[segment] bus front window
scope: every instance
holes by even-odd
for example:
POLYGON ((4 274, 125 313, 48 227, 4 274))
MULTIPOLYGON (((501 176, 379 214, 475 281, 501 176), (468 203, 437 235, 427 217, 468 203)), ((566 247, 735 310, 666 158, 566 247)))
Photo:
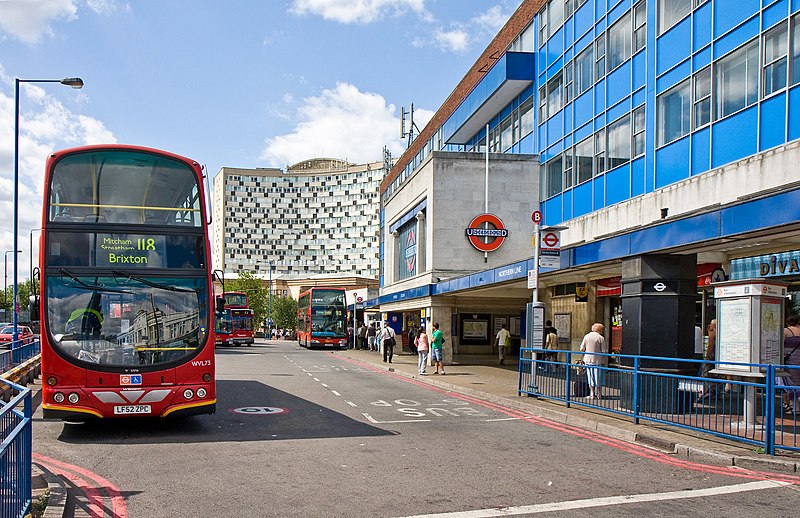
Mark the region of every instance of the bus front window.
POLYGON ((66 275, 49 277, 45 301, 50 343, 65 357, 80 363, 114 367, 161 365, 179 361, 195 354, 205 342, 207 330, 207 298, 205 280, 200 278, 137 277, 114 277, 78 276, 66 275))

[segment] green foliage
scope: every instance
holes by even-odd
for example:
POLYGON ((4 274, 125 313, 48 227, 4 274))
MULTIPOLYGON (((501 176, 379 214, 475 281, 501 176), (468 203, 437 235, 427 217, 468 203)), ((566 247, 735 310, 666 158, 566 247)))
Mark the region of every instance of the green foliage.
MULTIPOLYGON (((25 312, 28 308, 28 299, 31 292, 31 283, 29 279, 18 283, 18 299, 20 302, 20 310, 25 312)), ((0 303, 2 307, 10 312, 13 308, 12 302, 13 300, 13 282, 9 278, 9 283, 5 290, 5 295, 0 303)), ((36 293, 40 293, 38 281, 37 281, 37 288, 36 293)))
POLYGON ((290 297, 278 296, 273 296, 272 305, 272 313, 275 327, 285 329, 293 329, 296 327, 297 313, 297 301, 290 297))

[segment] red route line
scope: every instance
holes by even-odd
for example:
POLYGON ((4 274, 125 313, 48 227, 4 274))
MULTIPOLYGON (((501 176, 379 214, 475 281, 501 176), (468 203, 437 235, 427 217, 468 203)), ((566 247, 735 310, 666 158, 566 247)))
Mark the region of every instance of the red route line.
POLYGON ((112 518, 128 518, 126 503, 119 489, 111 482, 99 475, 87 469, 74 465, 68 464, 33 452, 32 458, 38 462, 44 464, 51 470, 64 475, 71 479, 76 480, 78 479, 86 481, 69 472, 77 473, 99 485, 95 488, 89 487, 84 491, 92 502, 92 494, 99 496, 98 488, 100 489, 110 498, 111 504, 111 514, 112 518))
POLYGON ((486 401, 467 395, 440 388, 425 382, 384 370, 351 358, 337 357, 342 360, 365 367, 372 371, 392 376, 408 383, 437 392, 447 394, 467 402, 493 410, 502 414, 598 443, 664 464, 683 469, 754 480, 771 480, 789 483, 795 485, 800 485, 800 477, 775 473, 755 471, 736 467, 713 466, 676 458, 670 455, 618 439, 605 436, 599 433, 532 415, 524 411, 512 409, 503 405, 486 401))

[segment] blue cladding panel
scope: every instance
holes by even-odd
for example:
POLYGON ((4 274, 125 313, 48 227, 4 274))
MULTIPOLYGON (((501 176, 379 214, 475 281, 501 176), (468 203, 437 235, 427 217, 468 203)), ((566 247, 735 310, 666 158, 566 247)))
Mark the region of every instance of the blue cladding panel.
POLYGON ((789 6, 787 0, 781 0, 763 11, 762 20, 763 31, 771 27, 788 16, 788 10, 789 6))
POLYGON ((800 190, 794 190, 770 197, 731 207, 722 210, 721 221, 721 228, 723 236, 736 234, 789 223, 794 223, 800 220, 800 190))
POLYGON ((707 127, 692 134, 692 169, 691 174, 696 175, 710 170, 710 129, 707 127))
POLYGON ((712 2, 708 2, 694 11, 693 19, 694 29, 694 50, 698 50, 711 42, 711 30, 712 2))
POLYGON ((786 94, 782 93, 768 99, 761 104, 762 113, 760 119, 761 128, 760 143, 760 150, 768 149, 785 143, 785 134, 786 94))
POLYGON ((657 51, 658 55, 657 62, 658 66, 657 75, 662 74, 685 59, 691 54, 691 17, 688 17, 672 28, 657 40, 657 51))
POLYGON ((578 217, 592 211, 592 181, 587 181, 573 189, 573 210, 574 214, 573 217, 578 217))
POLYGON ((800 138, 800 86, 799 86, 789 90, 789 127, 788 140, 794 140, 800 138))
POLYGON ((589 31, 589 32, 582 36, 578 42, 574 45, 573 50, 575 55, 577 55, 583 51, 587 47, 593 43, 594 39, 594 35, 593 31, 589 31))
POLYGON ((605 197, 605 176, 599 176, 594 178, 592 182, 594 185, 593 189, 594 191, 594 195, 593 199, 594 205, 594 210, 598 210, 606 206, 605 197))
POLYGON ((562 196, 560 195, 543 202, 543 209, 544 223, 547 225, 556 225, 564 221, 562 210, 562 196))
POLYGON ((757 13, 760 7, 760 0, 716 0, 714 3, 715 10, 714 15, 714 36, 718 37, 726 33, 742 21, 757 13))
POLYGON ((547 46, 548 58, 548 67, 554 63, 563 53, 563 25, 548 41, 547 46))
POLYGON ((796 12, 800 12, 800 0, 792 0, 792 4, 791 11, 792 13, 796 12))
POLYGON ((688 58, 680 65, 676 67, 666 74, 660 77, 657 81, 657 90, 659 94, 672 87, 691 75, 691 62, 688 58))
POLYGON ((579 127, 592 120, 593 114, 593 94, 592 96, 593 89, 590 88, 575 100, 573 104, 575 112, 575 126, 579 127))
MULTIPOLYGON (((573 18, 576 37, 580 37, 592 28, 594 24, 593 7, 590 3, 586 3, 574 14, 573 18)), ((585 38, 581 38, 576 46, 576 53, 585 46, 586 42, 585 38)), ((590 33, 589 40, 591 41, 592 36, 590 33)))
POLYGON ((572 219, 572 215, 573 211, 572 202, 573 190, 568 190, 563 193, 563 217, 565 221, 572 219))
POLYGON ((574 142, 579 142, 587 137, 592 134, 593 130, 592 124, 587 124, 577 129, 574 133, 574 142))
POLYGON ((674 221, 669 224, 656 226, 635 232, 631 235, 630 250, 631 255, 639 254, 689 243, 693 243, 717 237, 719 229, 719 212, 711 212, 711 213, 674 221))
POLYGON ((574 108, 573 104, 570 104, 564 108, 563 113, 564 126, 563 130, 565 134, 570 134, 573 129, 573 108, 574 108))
POLYGON ((635 108, 645 102, 646 98, 646 93, 645 89, 638 89, 632 96, 632 107, 635 108))
POLYGON ((530 133, 519 142, 518 149, 519 153, 524 154, 535 154, 534 147, 534 142, 533 133, 530 133))
POLYGON ((753 18, 724 37, 717 40, 714 44, 714 57, 718 58, 739 47, 753 38, 759 33, 759 23, 758 18, 753 18))
POLYGON ((605 101, 606 97, 605 81, 602 80, 597 82, 594 89, 595 95, 595 108, 597 113, 599 113, 605 109, 606 105, 605 101))
POLYGON ((712 135, 712 168, 719 167, 757 152, 756 148, 758 128, 757 119, 757 106, 754 106, 714 124, 712 135))
POLYGON ((664 147, 656 151, 656 188, 660 188, 684 179, 689 176, 689 137, 683 137, 683 138, 664 147))
POLYGON ((606 260, 619 258, 628 256, 630 248, 630 234, 583 245, 572 250, 574 259, 572 261, 573 266, 578 266, 606 260))
POLYGON ((562 112, 559 112, 547 121, 547 132, 548 136, 547 145, 550 146, 562 139, 564 131, 563 126, 563 119, 562 112))
POLYGON ((709 46, 694 55, 693 60, 693 70, 696 71, 700 70, 711 62, 711 47, 709 46))
POLYGON ((595 0, 596 16, 594 17, 598 18, 606 13, 606 0, 595 0))
POLYGON ((631 163, 631 196, 634 197, 644 194, 644 158, 639 158, 631 163))
MULTIPOLYGON (((628 61, 616 69, 607 77, 608 101, 608 105, 612 106, 616 104, 631 93, 631 61, 628 61)), ((617 118, 609 116, 611 118, 617 118)))
POLYGON ((639 52, 632 58, 633 78, 633 90, 636 90, 644 86, 646 81, 647 64, 646 59, 646 52, 639 52))
POLYGON ((538 148, 542 148, 546 146, 547 138, 547 124, 542 124, 538 129, 539 134, 538 137, 538 148))
POLYGON ((609 206, 630 198, 630 163, 612 170, 605 175, 606 181, 606 202, 609 206))
POLYGON ((609 122, 613 122, 631 111, 631 108, 629 100, 624 101, 619 103, 615 106, 609 109, 606 114, 606 118, 609 122))

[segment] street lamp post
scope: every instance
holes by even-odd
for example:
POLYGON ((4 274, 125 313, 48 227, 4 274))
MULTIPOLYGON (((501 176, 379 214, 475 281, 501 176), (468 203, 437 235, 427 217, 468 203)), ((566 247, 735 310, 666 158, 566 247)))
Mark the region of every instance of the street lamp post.
POLYGON ((266 263, 269 267, 269 283, 268 306, 267 331, 271 337, 272 318, 271 317, 271 309, 272 291, 273 287, 272 280, 273 262, 269 259, 265 259, 262 261, 257 261, 256 264, 262 264, 266 263))
MULTIPOLYGON (((76 89, 82 88, 84 84, 82 78, 72 77, 61 79, 23 79, 15 78, 15 110, 14 133, 14 185, 13 208, 13 250, 18 250, 19 246, 18 239, 18 226, 19 208, 18 204, 19 190, 19 120, 20 104, 19 99, 20 83, 60 83, 76 89)), ((18 256, 15 252, 13 264, 13 299, 14 303, 13 320, 13 329, 12 344, 15 344, 18 339, 18 313, 16 303, 18 292, 18 256)))
MULTIPOLYGON (((4 252, 4 291, 3 306, 5 311, 7 303, 7 254, 15 252, 12 250, 8 250, 4 252)), ((21 250, 17 250, 17 254, 21 252, 21 250)))

